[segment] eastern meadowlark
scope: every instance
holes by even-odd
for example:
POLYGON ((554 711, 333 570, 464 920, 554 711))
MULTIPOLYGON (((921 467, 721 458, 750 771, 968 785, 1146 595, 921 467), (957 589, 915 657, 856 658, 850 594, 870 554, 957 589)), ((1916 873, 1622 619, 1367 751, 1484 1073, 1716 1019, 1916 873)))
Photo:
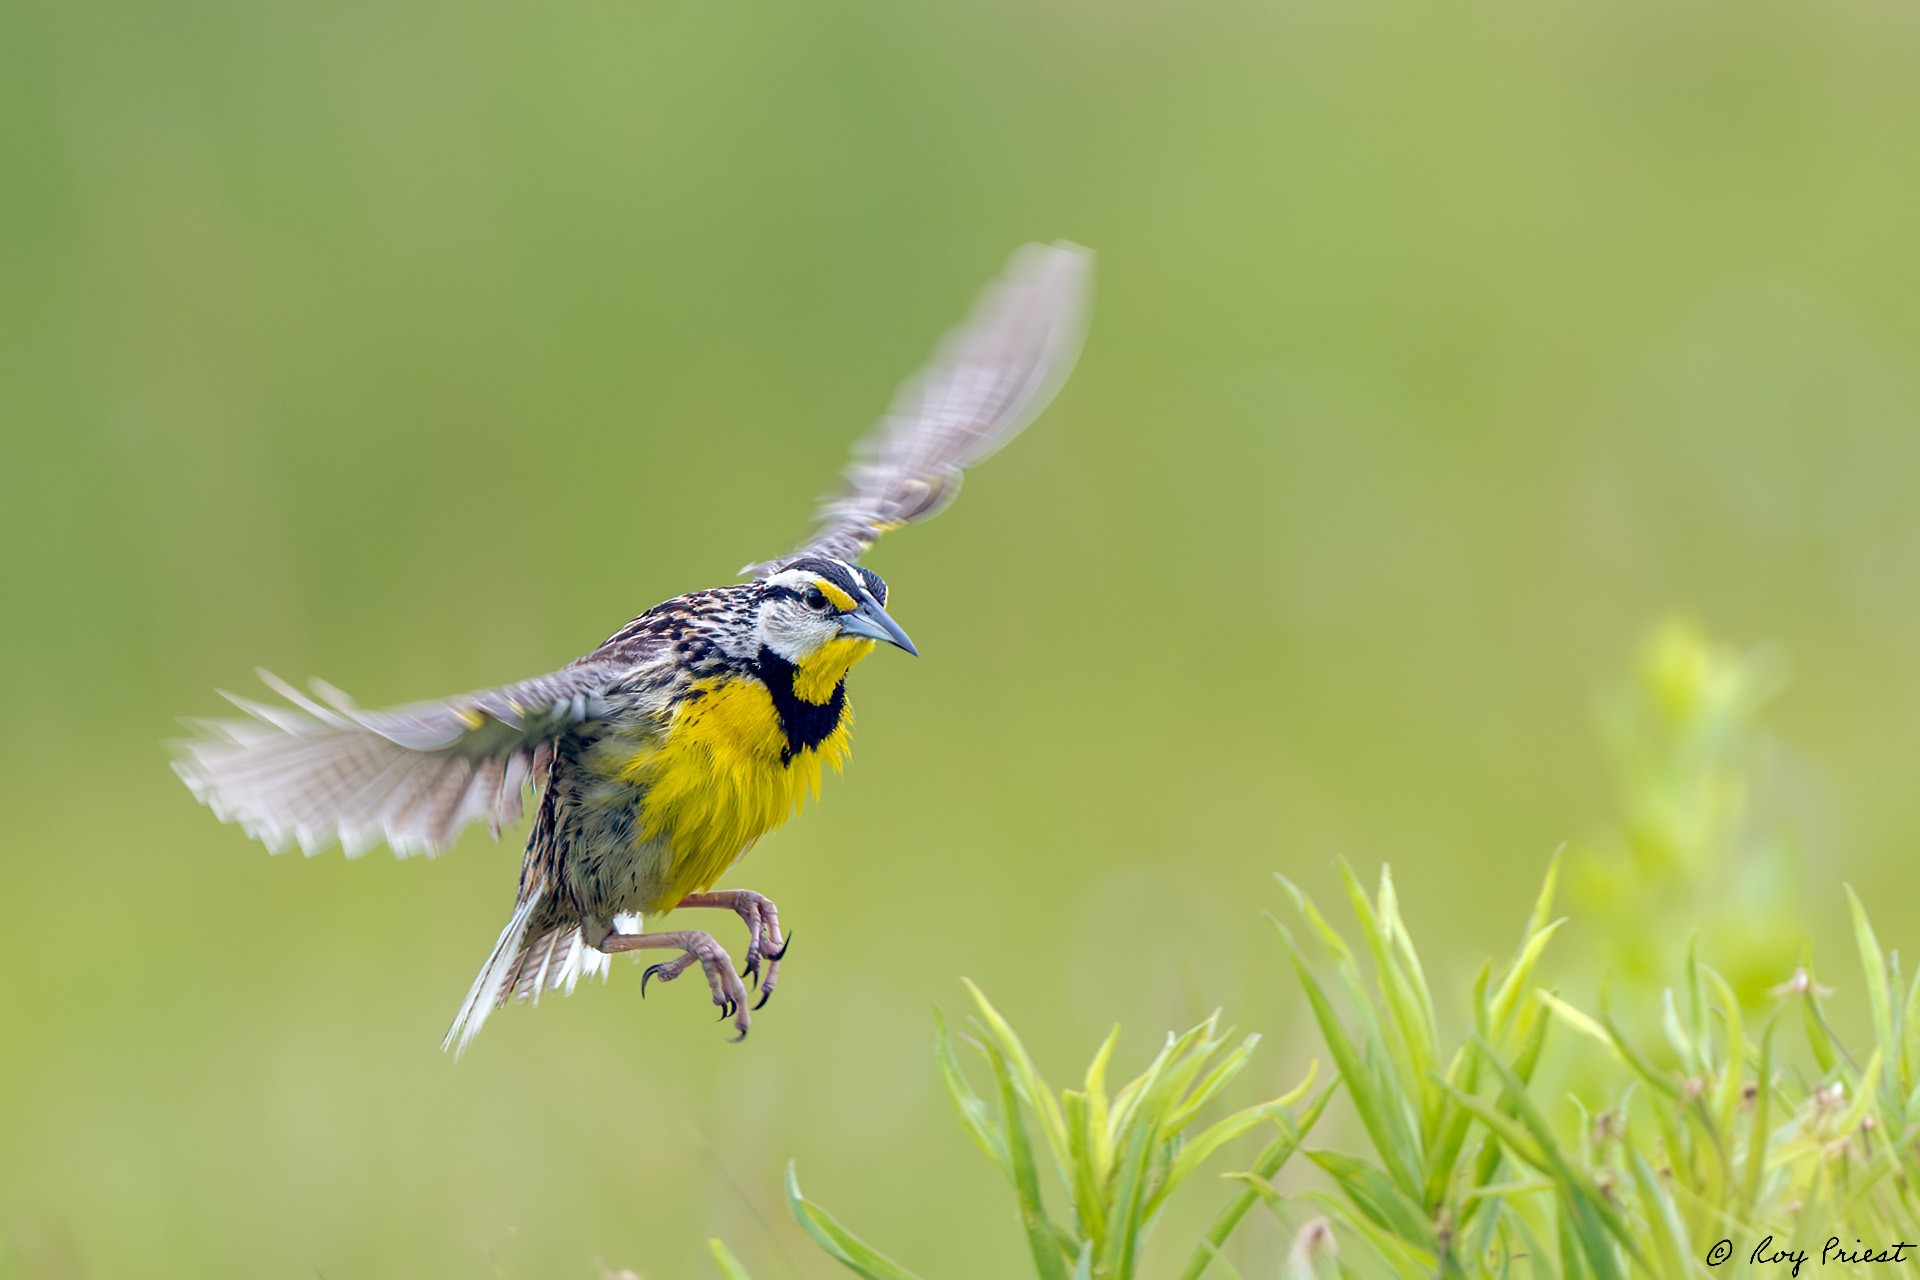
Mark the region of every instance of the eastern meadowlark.
POLYGON ((851 746, 847 672, 881 642, 917 652, 886 609, 887 583, 855 562, 882 532, 936 515, 956 494, 963 469, 993 452, 1042 410, 1072 367, 1083 336, 1092 255, 1066 244, 1024 246, 857 450, 841 494, 822 508, 814 537, 793 556, 748 567, 749 582, 683 594, 649 609, 562 671, 500 688, 383 711, 366 711, 318 680, 310 696, 261 671, 261 677, 289 706, 227 696, 252 719, 199 722, 195 738, 176 744, 176 770, 199 799, 276 850, 297 844, 310 855, 338 841, 352 857, 383 841, 399 856, 437 853, 478 818, 498 830, 520 816, 526 787, 539 793, 512 915, 456 1016, 443 1046, 463 1050, 494 1008, 608 973, 611 953, 657 949, 678 952, 644 974, 667 982, 699 963, 715 1003, 743 1037, 751 1023, 745 979, 759 986, 758 1010, 774 990, 786 944, 774 903, 749 889, 713 889, 723 873, 819 789, 824 768, 841 768, 851 746), (750 934, 741 967, 704 931, 641 932, 643 920, 693 906, 735 911, 750 934))

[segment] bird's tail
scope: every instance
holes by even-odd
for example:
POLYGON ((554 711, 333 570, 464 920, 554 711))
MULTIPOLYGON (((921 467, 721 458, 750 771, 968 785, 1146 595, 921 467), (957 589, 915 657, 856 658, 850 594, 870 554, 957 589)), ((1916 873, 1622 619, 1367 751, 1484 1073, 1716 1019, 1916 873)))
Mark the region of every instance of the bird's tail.
MULTIPOLYGON (((582 976, 596 975, 604 979, 610 970, 611 956, 585 944, 577 923, 556 919, 541 911, 548 893, 543 883, 521 900, 458 1012, 441 1048, 461 1054, 494 1009, 512 1000, 537 1002, 544 991, 558 988, 570 994, 582 976)), ((623 918, 615 927, 638 929, 623 918)))

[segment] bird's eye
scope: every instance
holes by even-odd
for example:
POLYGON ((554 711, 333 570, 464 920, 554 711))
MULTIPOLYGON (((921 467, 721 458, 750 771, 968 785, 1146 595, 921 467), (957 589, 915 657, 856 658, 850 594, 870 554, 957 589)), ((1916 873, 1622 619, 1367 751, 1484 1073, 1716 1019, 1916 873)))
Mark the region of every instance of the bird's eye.
POLYGON ((824 611, 828 606, 828 601, 822 592, 816 587, 810 587, 805 594, 804 600, 807 606, 815 610, 824 611))

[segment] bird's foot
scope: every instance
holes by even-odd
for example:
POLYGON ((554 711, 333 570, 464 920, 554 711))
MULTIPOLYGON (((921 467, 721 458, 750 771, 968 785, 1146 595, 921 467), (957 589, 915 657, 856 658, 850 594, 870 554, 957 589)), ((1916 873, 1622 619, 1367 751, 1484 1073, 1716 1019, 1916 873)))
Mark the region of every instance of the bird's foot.
POLYGON ((747 1003, 747 992, 727 952, 708 934, 694 930, 652 934, 611 934, 600 949, 611 952, 659 948, 679 949, 682 954, 672 959, 649 966, 642 977, 642 996, 649 981, 656 978, 666 983, 674 980, 696 963, 700 965, 708 981, 714 1004, 720 1009, 722 1020, 731 1018, 738 1032, 736 1040, 745 1038, 752 1020, 747 1003))
POLYGON ((786 954, 789 940, 782 934, 776 905, 765 896, 751 890, 725 890, 692 895, 681 900, 677 907, 701 907, 731 910, 741 917, 749 932, 749 942, 740 972, 743 978, 758 983, 760 996, 753 1008, 757 1010, 765 1005, 777 984, 780 962, 786 954))

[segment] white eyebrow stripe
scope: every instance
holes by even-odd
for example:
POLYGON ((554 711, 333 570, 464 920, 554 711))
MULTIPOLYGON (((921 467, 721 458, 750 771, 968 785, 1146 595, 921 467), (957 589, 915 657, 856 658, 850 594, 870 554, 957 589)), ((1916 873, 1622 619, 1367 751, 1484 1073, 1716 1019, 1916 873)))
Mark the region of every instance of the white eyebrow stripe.
POLYGON ((806 570, 790 569, 774 574, 765 580, 769 585, 800 589, 813 584, 818 576, 806 570))

